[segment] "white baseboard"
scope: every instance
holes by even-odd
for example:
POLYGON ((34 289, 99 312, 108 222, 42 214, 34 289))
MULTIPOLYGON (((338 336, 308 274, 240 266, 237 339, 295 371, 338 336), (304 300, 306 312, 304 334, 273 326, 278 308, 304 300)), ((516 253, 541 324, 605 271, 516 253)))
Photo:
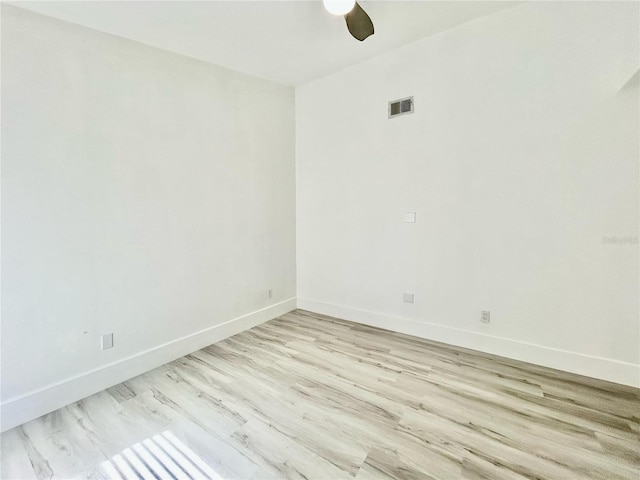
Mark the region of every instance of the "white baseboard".
POLYGON ((7 400, 0 405, 1 419, 1 431, 7 430, 98 392, 207 346, 296 309, 296 299, 292 298, 282 302, 222 323, 158 346, 104 366, 7 400))
POLYGON ((393 331, 508 358, 634 387, 640 387, 640 365, 543 346, 479 333, 438 324, 430 323, 337 305, 302 298, 298 298, 298 308, 393 331))

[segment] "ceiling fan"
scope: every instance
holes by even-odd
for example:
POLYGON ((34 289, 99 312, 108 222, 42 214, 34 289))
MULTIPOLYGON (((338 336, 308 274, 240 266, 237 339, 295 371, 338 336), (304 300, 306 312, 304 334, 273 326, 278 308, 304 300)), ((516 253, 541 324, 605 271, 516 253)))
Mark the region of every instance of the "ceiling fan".
POLYGON ((374 33, 374 27, 371 19, 358 3, 354 0, 323 0, 324 8, 330 13, 337 15, 343 15, 346 21, 348 30, 353 37, 361 42, 374 33))

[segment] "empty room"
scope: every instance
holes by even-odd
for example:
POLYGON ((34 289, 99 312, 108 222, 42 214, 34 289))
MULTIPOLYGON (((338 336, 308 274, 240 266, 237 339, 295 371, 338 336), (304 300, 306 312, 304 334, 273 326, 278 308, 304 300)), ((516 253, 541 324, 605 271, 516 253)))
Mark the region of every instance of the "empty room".
POLYGON ((161 1, 1 1, 1 290, 0 479, 122 479, 126 480, 395 479, 613 479, 640 480, 640 166, 640 1, 387 1, 367 0, 161 1))

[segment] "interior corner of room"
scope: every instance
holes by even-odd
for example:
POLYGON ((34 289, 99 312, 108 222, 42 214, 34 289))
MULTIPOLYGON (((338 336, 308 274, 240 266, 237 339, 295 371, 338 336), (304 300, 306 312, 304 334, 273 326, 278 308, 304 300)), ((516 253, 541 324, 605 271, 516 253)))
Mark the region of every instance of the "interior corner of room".
MULTIPOLYGON (((638 2, 518 2, 326 73, 316 70, 285 79, 287 65, 265 65, 260 77, 61 19, 27 10, 27 4, 2 4, 2 431, 16 426, 298 308, 442 343, 640 388, 639 231, 639 177, 638 2), (409 109, 394 119, 388 102, 410 99, 409 109)), ((375 22, 376 1, 364 4, 375 22)))

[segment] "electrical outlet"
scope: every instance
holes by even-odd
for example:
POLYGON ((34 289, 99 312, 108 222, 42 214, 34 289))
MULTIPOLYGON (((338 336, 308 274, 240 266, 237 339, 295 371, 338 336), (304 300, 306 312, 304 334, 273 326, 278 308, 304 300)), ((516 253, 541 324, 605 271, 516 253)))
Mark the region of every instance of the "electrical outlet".
POLYGON ((486 323, 490 323, 490 311, 482 311, 481 316, 481 322, 486 323))
POLYGON ((272 289, 269 289, 267 293, 267 297, 270 298, 274 297, 273 296, 273 292, 272 289))
POLYGON ((414 294, 412 293, 403 293, 403 302, 406 303, 414 303, 414 294))
POLYGON ((104 350, 108 349, 113 348, 113 333, 109 333, 107 334, 103 334, 101 337, 101 349, 104 350))
POLYGON ((405 213, 404 222, 407 223, 416 223, 416 213, 414 212, 407 212, 405 213))

